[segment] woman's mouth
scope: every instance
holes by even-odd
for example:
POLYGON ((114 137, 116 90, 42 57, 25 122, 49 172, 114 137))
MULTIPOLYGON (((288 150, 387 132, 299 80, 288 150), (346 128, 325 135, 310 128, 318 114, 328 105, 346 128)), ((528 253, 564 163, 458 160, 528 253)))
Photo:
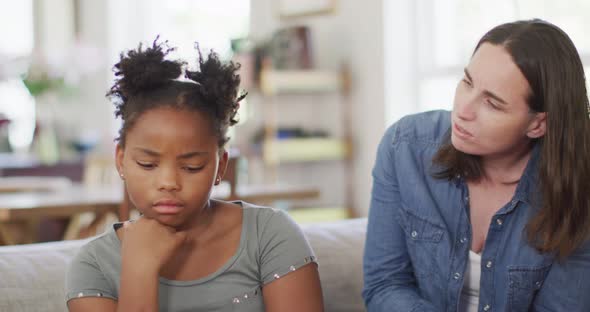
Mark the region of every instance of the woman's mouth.
POLYGON ((474 136, 469 132, 455 123, 454 122, 453 128, 453 132, 455 132, 455 134, 462 138, 470 138, 474 136))

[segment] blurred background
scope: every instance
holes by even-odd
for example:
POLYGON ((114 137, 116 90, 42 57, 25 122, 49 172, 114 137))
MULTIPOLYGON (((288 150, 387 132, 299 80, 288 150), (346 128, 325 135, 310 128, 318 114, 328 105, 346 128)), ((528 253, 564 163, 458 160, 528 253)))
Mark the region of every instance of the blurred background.
POLYGON ((0 176, 0 242, 9 243, 79 237, 89 234, 80 229, 106 222, 107 210, 122 219, 134 209, 126 204, 113 162, 114 140, 121 123, 114 119, 113 105, 104 97, 113 80, 112 66, 122 51, 137 47, 138 43, 150 44, 157 35, 179 49, 172 56, 195 62, 194 41, 199 42, 202 51, 214 50, 224 59, 241 63, 242 88, 250 93, 240 109, 240 122, 231 132, 232 167, 218 193, 218 198, 243 199, 287 209, 300 223, 366 216, 370 202, 371 172, 378 143, 387 126, 406 114, 435 109, 451 109, 454 91, 476 43, 487 30, 502 22, 539 17, 558 25, 572 38, 588 71, 590 62, 590 1, 584 0, 499 0, 494 2, 475 0, 220 0, 215 1, 195 0, 0 0, 0 176), (85 195, 88 189, 94 192, 105 188, 120 190, 109 195, 85 195), (79 202, 68 203, 63 197, 65 192, 78 194, 79 202))

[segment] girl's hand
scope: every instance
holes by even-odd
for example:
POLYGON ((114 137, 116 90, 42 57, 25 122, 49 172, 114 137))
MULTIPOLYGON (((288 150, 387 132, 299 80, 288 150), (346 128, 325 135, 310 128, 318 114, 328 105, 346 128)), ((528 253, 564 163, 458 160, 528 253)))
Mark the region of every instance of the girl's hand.
POLYGON ((162 224, 152 219, 141 217, 137 221, 131 222, 125 222, 123 227, 121 256, 122 256, 122 265, 127 269, 131 269, 139 273, 151 273, 158 274, 166 262, 171 259, 175 252, 186 240, 187 236, 186 232, 178 232, 173 228, 162 224))

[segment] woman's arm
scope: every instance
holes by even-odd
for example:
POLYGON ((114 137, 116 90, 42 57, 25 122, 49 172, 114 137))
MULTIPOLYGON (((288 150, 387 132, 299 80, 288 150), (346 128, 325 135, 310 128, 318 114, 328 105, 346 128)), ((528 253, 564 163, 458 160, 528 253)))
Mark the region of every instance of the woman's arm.
POLYGON ((397 214, 401 200, 397 178, 395 171, 394 149, 393 145, 396 126, 389 128, 378 148, 376 164, 373 170, 373 187, 368 222, 364 259, 364 286, 363 295, 368 311, 372 312, 413 311, 437 311, 432 304, 421 298, 417 289, 411 261, 406 248, 405 234, 398 221, 397 214))
POLYGON ((317 265, 314 263, 310 263, 264 286, 262 289, 265 306, 267 312, 297 312, 301 311, 316 312, 323 312, 323 301, 321 288, 317 265))

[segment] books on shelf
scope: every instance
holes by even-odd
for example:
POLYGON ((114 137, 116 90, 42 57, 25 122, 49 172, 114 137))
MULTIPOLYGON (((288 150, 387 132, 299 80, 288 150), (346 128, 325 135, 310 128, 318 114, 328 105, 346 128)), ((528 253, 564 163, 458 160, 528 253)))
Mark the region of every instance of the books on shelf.
POLYGON ((341 220, 351 218, 348 209, 343 207, 309 207, 307 208, 303 208, 289 209, 288 214, 298 223, 304 223, 327 222, 341 220))
POLYGON ((346 141, 342 139, 330 138, 291 138, 289 139, 277 139, 264 141, 263 152, 265 162, 269 164, 312 161, 344 159, 349 155, 349 147, 346 141))
POLYGON ((341 91, 344 84, 341 73, 337 71, 317 70, 262 70, 260 77, 260 85, 261 91, 265 94, 270 95, 294 93, 315 93, 341 91))

